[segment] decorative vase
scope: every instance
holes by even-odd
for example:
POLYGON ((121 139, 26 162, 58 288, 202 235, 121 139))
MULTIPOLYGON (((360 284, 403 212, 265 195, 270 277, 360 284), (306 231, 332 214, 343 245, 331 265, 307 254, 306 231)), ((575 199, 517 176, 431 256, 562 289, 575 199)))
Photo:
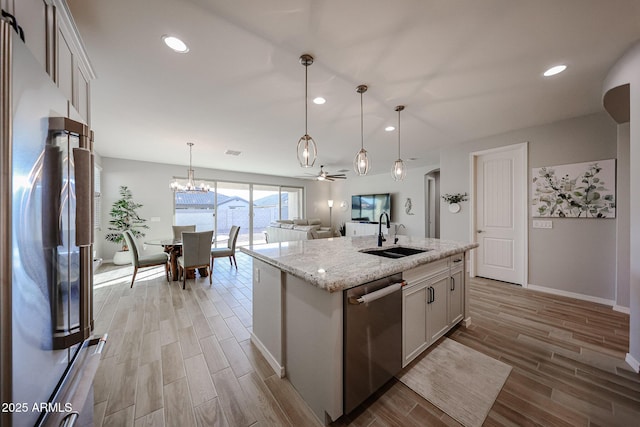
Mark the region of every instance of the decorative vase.
POLYGON ((460 210, 460 205, 457 203, 450 203, 448 209, 451 213, 458 213, 460 210))
POLYGON ((127 251, 117 251, 114 255, 113 260, 113 264, 118 265, 124 265, 131 264, 131 254, 127 251))

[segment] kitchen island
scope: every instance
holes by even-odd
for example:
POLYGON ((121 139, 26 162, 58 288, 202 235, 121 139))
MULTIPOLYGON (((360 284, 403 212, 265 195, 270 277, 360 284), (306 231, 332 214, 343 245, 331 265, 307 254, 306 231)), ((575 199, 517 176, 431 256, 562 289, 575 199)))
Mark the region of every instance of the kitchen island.
MULTIPOLYGON (((320 420, 327 424, 343 414, 343 354, 344 304, 343 291, 370 282, 400 273, 414 281, 421 275, 428 275, 435 267, 440 277, 445 273, 448 281, 452 270, 452 257, 457 256, 458 291, 461 297, 458 307, 460 313, 454 323, 464 319, 467 325, 470 321, 464 288, 464 253, 478 245, 473 244, 407 236, 400 236, 396 245, 385 241, 383 248, 405 247, 425 250, 425 252, 398 258, 389 258, 362 252, 371 249, 376 249, 376 236, 361 236, 287 242, 241 247, 241 251, 253 257, 253 327, 251 339, 278 375, 287 377, 320 420)), ((417 356, 431 342, 426 341, 416 348, 411 357, 417 356)), ((430 299, 432 294, 430 282, 424 282, 430 299)), ((408 305, 415 311, 415 302, 408 305)), ((440 329, 440 335, 449 329, 440 329)), ((406 316, 402 307, 403 321, 406 316)), ((424 333, 426 338, 427 329, 425 324, 424 333)), ((449 321, 447 327, 454 326, 449 321)))

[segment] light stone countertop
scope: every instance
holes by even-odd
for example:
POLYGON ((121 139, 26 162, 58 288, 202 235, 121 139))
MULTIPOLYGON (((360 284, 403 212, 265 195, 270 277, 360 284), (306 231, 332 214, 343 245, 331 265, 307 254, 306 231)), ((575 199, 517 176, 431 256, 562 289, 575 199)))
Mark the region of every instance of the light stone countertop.
POLYGON ((475 248, 478 244, 399 235, 399 242, 395 245, 389 237, 382 247, 403 246, 430 250, 426 252, 397 259, 393 259, 359 252, 364 249, 377 249, 377 236, 342 237, 263 244, 239 248, 241 252, 245 253, 330 292, 336 292, 384 277, 475 248))

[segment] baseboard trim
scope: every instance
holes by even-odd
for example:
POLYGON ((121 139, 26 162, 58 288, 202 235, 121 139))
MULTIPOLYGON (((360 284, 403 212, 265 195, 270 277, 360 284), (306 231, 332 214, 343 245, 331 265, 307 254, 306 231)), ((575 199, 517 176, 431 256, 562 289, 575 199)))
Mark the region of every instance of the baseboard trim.
POLYGON ((630 308, 628 307, 618 305, 614 305, 612 310, 623 313, 631 315, 630 314, 630 308))
POLYGON ((285 368, 278 363, 278 362, 260 340, 255 336, 253 332, 250 332, 250 337, 251 341, 257 348, 277 375, 281 378, 285 378, 285 368))
POLYGON ((631 366, 631 367, 636 373, 640 373, 640 362, 633 357, 630 353, 627 353, 625 359, 626 363, 631 366))
POLYGON ((613 307, 615 306, 615 301, 603 298, 577 293, 536 285, 529 284, 526 289, 532 290, 573 298, 592 302, 610 306, 613 307))
POLYGON ((465 328, 471 327, 472 321, 470 316, 463 320, 463 324, 465 328))

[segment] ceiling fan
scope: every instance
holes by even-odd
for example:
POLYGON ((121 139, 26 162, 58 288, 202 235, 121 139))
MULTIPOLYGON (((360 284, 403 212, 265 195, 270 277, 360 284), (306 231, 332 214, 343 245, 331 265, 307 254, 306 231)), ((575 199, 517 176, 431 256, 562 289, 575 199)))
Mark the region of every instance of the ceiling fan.
MULTIPOLYGON (((321 165, 319 173, 316 175, 314 175, 316 180, 321 181, 333 181, 336 179, 346 179, 346 175, 344 173, 332 174, 329 173, 324 170, 324 165, 321 165)), ((313 174, 308 174, 311 175, 313 174)))

